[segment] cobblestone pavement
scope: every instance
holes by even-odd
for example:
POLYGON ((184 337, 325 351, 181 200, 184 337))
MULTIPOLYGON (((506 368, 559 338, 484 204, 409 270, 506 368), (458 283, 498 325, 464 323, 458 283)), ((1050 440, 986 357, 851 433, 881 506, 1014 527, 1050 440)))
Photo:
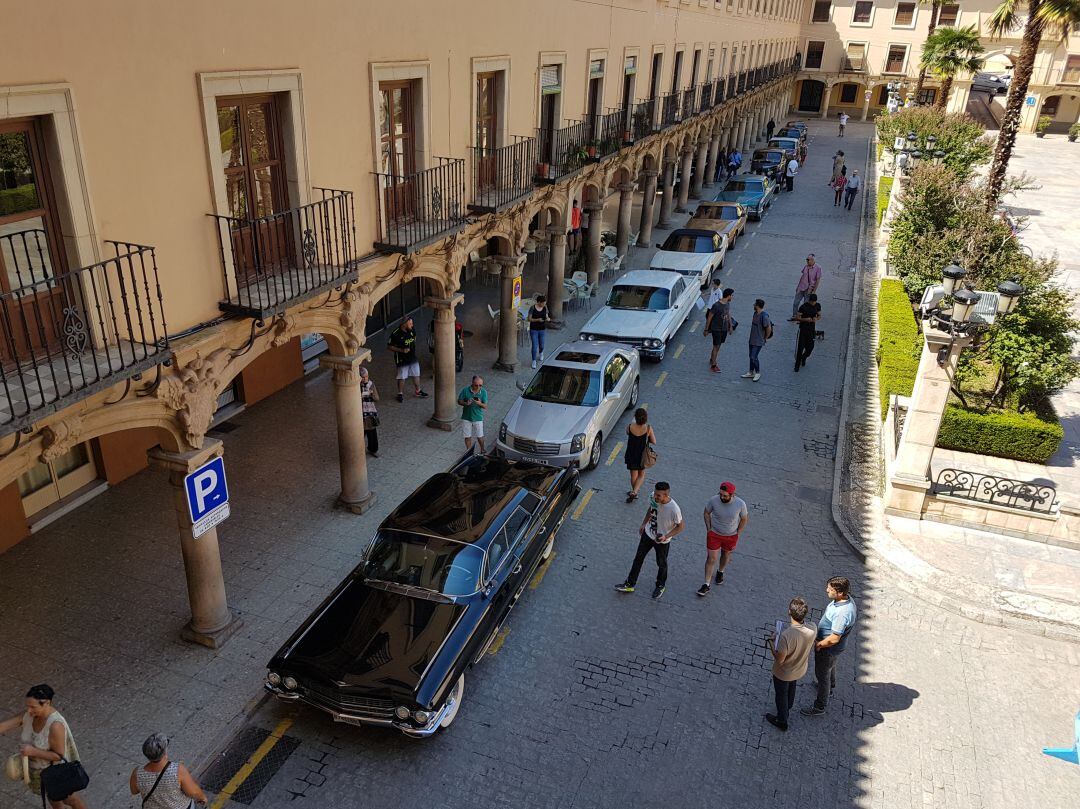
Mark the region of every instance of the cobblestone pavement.
MULTIPOLYGON (((249 806, 386 807, 545 806, 959 807, 1072 806, 1080 786, 1080 771, 1040 755, 1040 747, 1065 742, 1080 695, 1075 676, 1080 647, 970 622, 917 601, 887 581, 865 572, 831 525, 830 504, 858 218, 831 206, 827 160, 839 145, 862 168, 870 125, 850 124, 842 142, 831 124, 813 124, 810 158, 791 195, 782 196, 726 261, 741 329, 721 352, 722 374, 708 373, 708 341, 687 324, 665 362, 642 370, 642 396, 657 432, 660 461, 647 480, 669 479, 689 525, 672 549, 668 591, 660 601, 612 591, 629 568, 643 507, 623 504, 627 476, 614 441, 605 446, 605 464, 582 480, 594 493, 578 518, 565 524, 543 577, 514 610, 501 643, 469 676, 462 710, 451 731, 421 743, 385 731, 337 726, 318 713, 263 701, 246 717, 270 654, 348 569, 378 521, 428 474, 449 464, 462 447, 459 434, 416 429, 430 413, 430 402, 383 403, 383 456, 370 465, 380 504, 361 518, 330 509, 338 473, 329 380, 318 373, 242 414, 224 440, 235 514, 220 530, 227 586, 246 626, 219 654, 174 640, 187 608, 167 490, 156 474, 140 474, 2 557, 0 604, 9 630, 0 641, 0 690, 14 704, 27 683, 49 679, 59 692, 93 776, 92 806, 125 806, 124 780, 144 735, 157 729, 172 735, 177 757, 198 763, 242 726, 244 741, 285 733, 241 797, 249 806), (796 593, 823 607, 823 581, 834 573, 851 576, 863 619, 841 662, 835 700, 824 718, 794 717, 785 735, 762 721, 772 696, 763 638, 796 593), (698 599, 705 555, 700 509, 724 479, 734 480, 750 508, 750 521, 722 586, 698 599), (826 269, 822 291, 824 337, 803 371, 793 374, 794 327, 785 321, 799 269, 809 249, 826 269), (742 380, 752 301, 761 296, 777 319, 777 337, 763 351, 760 383, 742 380), (64 581, 60 598, 42 591, 64 581)), ((490 372, 492 432, 515 395, 511 377, 490 372)), ((476 340, 465 373, 488 366, 476 340)), ((18 789, 5 782, 0 789, 4 809, 18 789)), ((799 705, 810 700, 810 674, 799 689, 799 705)), ((389 380, 379 358, 374 378, 389 380)), ((645 266, 644 251, 630 265, 645 266)))

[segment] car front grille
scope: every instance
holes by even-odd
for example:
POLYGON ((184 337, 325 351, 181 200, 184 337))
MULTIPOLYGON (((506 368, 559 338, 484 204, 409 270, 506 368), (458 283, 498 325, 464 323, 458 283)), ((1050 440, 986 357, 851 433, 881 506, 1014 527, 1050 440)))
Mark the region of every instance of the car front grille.
POLYGON ((334 688, 320 685, 305 685, 304 690, 304 696, 309 700, 331 709, 361 716, 377 719, 388 720, 394 717, 395 703, 391 700, 362 697, 348 694, 334 688))
POLYGON ((529 439, 517 436, 513 436, 513 446, 515 450, 537 456, 554 456, 559 454, 561 449, 561 445, 557 443, 551 443, 539 442, 529 439))
POLYGON ((636 338, 620 337, 604 335, 596 335, 596 340, 601 341, 614 342, 626 345, 630 345, 639 348, 644 347, 645 339, 643 338, 636 338))

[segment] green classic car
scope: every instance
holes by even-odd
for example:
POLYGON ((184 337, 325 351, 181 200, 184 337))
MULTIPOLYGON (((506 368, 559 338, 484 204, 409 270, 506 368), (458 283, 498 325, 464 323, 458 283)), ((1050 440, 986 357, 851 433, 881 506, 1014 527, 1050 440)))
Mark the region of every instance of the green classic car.
POLYGON ((715 197, 716 201, 736 202, 744 206, 748 211, 750 218, 760 220, 765 210, 771 205, 772 199, 776 193, 776 184, 767 176, 748 174, 741 174, 728 181, 722 192, 715 197))

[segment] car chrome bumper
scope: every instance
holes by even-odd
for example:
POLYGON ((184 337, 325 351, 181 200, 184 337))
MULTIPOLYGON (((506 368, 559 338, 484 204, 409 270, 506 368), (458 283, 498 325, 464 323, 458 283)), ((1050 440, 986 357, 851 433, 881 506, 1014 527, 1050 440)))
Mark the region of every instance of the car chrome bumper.
POLYGON ((450 702, 443 706, 426 725, 419 727, 393 719, 384 719, 376 717, 355 714, 337 710, 318 700, 309 699, 299 693, 283 691, 264 681, 264 688, 280 700, 293 703, 302 702, 330 715, 335 722, 359 726, 391 727, 410 737, 423 738, 433 735, 452 706, 450 702))
POLYGON ((530 455, 517 450, 497 438, 495 448, 502 456, 510 460, 530 462, 545 466, 558 467, 580 467, 588 463, 588 450, 583 450, 582 452, 547 456, 540 456, 530 455))

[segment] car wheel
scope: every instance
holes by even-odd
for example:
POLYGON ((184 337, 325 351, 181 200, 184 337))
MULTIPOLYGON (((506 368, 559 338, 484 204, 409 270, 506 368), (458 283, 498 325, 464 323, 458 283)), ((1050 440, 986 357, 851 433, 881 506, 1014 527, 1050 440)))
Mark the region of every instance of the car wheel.
POLYGON ((588 470, 594 470, 598 465, 600 460, 602 449, 602 434, 597 434, 591 446, 588 464, 586 468, 588 470))
POLYGON ((448 728, 453 722, 459 711, 463 696, 465 675, 462 674, 446 699, 448 703, 452 703, 450 708, 440 723, 440 729, 448 728))
POLYGON ((633 383, 630 395, 629 403, 627 409, 634 409, 637 404, 639 396, 640 382, 639 378, 636 378, 633 383))

